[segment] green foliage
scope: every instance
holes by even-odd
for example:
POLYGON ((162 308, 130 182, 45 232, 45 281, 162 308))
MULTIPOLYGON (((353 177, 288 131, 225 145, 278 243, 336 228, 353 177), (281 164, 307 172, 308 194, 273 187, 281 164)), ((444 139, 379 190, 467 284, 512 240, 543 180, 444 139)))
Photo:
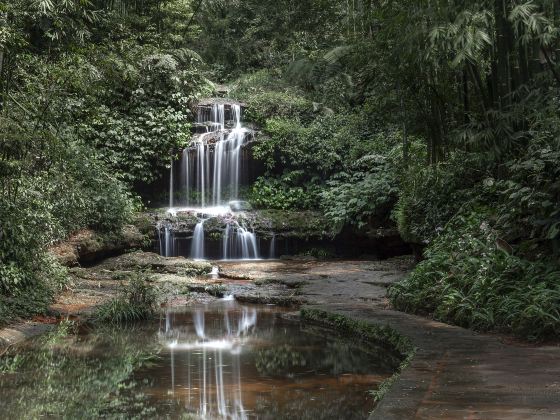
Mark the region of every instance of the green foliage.
POLYGON ((156 306, 156 294, 154 289, 145 276, 137 273, 129 279, 129 283, 123 286, 119 296, 111 300, 98 308, 95 316, 96 322, 103 323, 111 323, 118 324, 132 322, 149 318, 154 313, 156 306))
POLYGON ((139 206, 138 201, 130 190, 137 182, 153 181, 169 162, 170 151, 184 145, 189 135, 190 104, 198 95, 207 94, 213 89, 200 71, 203 59, 185 43, 183 28, 171 23, 172 19, 185 20, 192 13, 189 4, 174 2, 174 8, 149 0, 131 7, 130 2, 120 2, 118 12, 109 1, 16 1, 0 4, 0 203, 0 322, 44 311, 64 280, 65 274, 45 256, 48 246, 83 228, 91 228, 108 235, 119 231, 139 206), (163 21, 170 23, 163 31, 163 21))
POLYGON ((209 85, 196 69, 200 63, 193 52, 183 49, 161 53, 157 49, 131 44, 129 50, 118 55, 112 54, 105 50, 92 49, 95 62, 87 61, 81 65, 89 70, 93 69, 98 75, 95 84, 100 89, 92 91, 91 86, 77 86, 79 91, 87 90, 87 100, 80 106, 86 113, 79 133, 100 151, 103 158, 122 178, 130 183, 137 181, 153 181, 169 161, 169 151, 184 146, 190 137, 190 122, 192 116, 188 106, 199 94, 208 93, 209 85), (114 82, 123 80, 117 87, 114 82))
POLYGON ((308 99, 295 93, 287 91, 282 92, 272 91, 254 94, 249 97, 247 101, 248 109, 245 117, 250 121, 263 125, 266 123, 267 116, 273 115, 282 118, 300 120, 309 120, 313 112, 313 105, 308 99))
POLYGON ((560 291, 558 282, 560 267, 550 261, 531 262, 519 256, 513 255, 501 246, 500 234, 489 224, 490 214, 485 208, 471 211, 465 211, 454 217, 439 237, 435 239, 426 252, 425 258, 408 278, 390 289, 391 302, 400 310, 432 314, 437 319, 480 330, 496 329, 511 332, 528 339, 534 340, 556 335, 560 332, 560 291))
POLYGON ((485 180, 489 187, 495 190, 500 204, 499 209, 499 217, 497 223, 501 230, 507 233, 507 240, 512 241, 526 240, 534 242, 525 252, 531 255, 533 259, 541 257, 539 248, 545 247, 545 254, 556 253, 560 252, 560 181, 560 146, 550 141, 536 141, 523 156, 506 163, 508 178, 497 181, 491 179, 485 180))
POLYGON ((314 111, 313 104, 302 91, 289 85, 283 77, 282 72, 274 72, 270 70, 262 70, 245 75, 241 77, 233 83, 233 88, 231 95, 245 102, 247 106, 244 116, 245 119, 264 126, 269 118, 273 117, 301 121, 308 121, 313 117, 314 111))
POLYGON ((298 170, 278 178, 266 177, 260 177, 253 185, 249 195, 249 199, 256 208, 275 209, 281 210, 298 209, 311 209, 317 207, 317 199, 318 187, 309 183, 303 186, 298 186, 296 180, 302 175, 298 170))
POLYGON ((397 168, 384 157, 379 155, 369 155, 357 161, 354 166, 355 172, 347 173, 343 172, 336 175, 327 182, 327 188, 320 194, 321 202, 325 215, 340 227, 347 225, 355 225, 360 228, 364 227, 374 220, 378 223, 384 223, 398 196, 399 190, 398 183, 397 168))
POLYGON ((341 24, 344 19, 341 13, 340 3, 323 0, 307 0, 295 3, 289 0, 274 1, 270 0, 248 0, 241 2, 225 2, 218 0, 210 0, 202 2, 199 12, 195 17, 199 32, 194 42, 198 45, 207 61, 216 63, 215 68, 219 71, 217 76, 224 78, 233 76, 248 69, 280 66, 289 62, 295 57, 305 55, 323 45, 335 42, 339 39, 342 31, 341 24))
POLYGON ((429 243, 445 226, 464 204, 477 195, 477 190, 473 188, 484 176, 483 166, 478 156, 470 156, 460 153, 453 157, 450 161, 429 167, 411 166, 402 178, 402 191, 395 209, 394 214, 400 233, 406 241, 414 243, 429 243))

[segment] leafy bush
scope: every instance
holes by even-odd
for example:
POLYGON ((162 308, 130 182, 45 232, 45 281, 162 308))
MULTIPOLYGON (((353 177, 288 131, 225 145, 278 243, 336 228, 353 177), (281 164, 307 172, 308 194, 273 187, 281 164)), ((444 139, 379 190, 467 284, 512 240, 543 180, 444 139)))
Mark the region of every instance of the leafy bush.
POLYGON ((392 207, 397 199, 399 191, 397 172, 385 157, 377 155, 370 155, 363 158, 356 163, 354 172, 348 173, 339 173, 327 182, 328 187, 320 194, 322 208, 326 216, 330 218, 339 227, 346 225, 354 225, 361 229, 374 219, 381 223, 385 222, 392 207), (358 170, 366 161, 369 169, 358 170))
POLYGON ((496 192, 499 209, 499 216, 497 223, 501 230, 507 233, 506 240, 514 242, 527 241, 528 248, 524 251, 534 259, 542 257, 541 248, 545 255, 560 252, 560 181, 560 144, 555 144, 551 141, 535 141, 523 156, 506 163, 508 175, 506 179, 496 180, 488 178, 487 182, 496 192))
POLYGON ((252 187, 249 196, 249 200, 255 207, 259 208, 285 210, 294 209, 309 209, 316 208, 317 204, 317 195, 320 187, 310 183, 300 186, 295 182, 301 175, 298 170, 278 178, 266 177, 259 177, 252 187))
POLYGON ((267 119, 272 115, 279 118, 291 119, 305 121, 310 120, 313 114, 313 106, 312 102, 296 93, 288 91, 279 92, 275 91, 252 94, 247 100, 247 110, 245 114, 246 119, 254 122, 260 125, 264 125, 267 119))
POLYGON ((552 262, 542 261, 532 262, 510 253, 501 246, 500 234, 488 223, 492 218, 485 208, 463 213, 453 218, 441 235, 434 240, 425 253, 426 260, 421 262, 409 277, 391 288, 389 294, 393 305, 400 310, 417 313, 432 314, 436 319, 479 330, 495 329, 512 332, 531 341, 560 334, 560 266, 552 262))
POLYGON ((407 242, 418 243, 429 243, 445 226, 464 204, 468 202, 481 192, 473 188, 483 179, 485 173, 479 157, 457 154, 450 161, 429 167, 412 165, 401 179, 402 192, 396 205, 394 215, 401 235, 407 242))
POLYGON ((240 77, 233 85, 233 89, 231 95, 247 103, 244 117, 246 120, 251 121, 259 125, 264 126, 269 118, 279 118, 291 120, 305 121, 309 121, 313 118, 314 112, 313 102, 309 100, 304 93, 290 85, 283 79, 281 73, 270 70, 262 70, 240 77))
POLYGON ((0 325, 19 318, 23 318, 40 313, 46 313, 55 293, 60 291, 67 284, 67 271, 49 255, 39 254, 36 264, 25 263, 20 266, 13 264, 0 262, 0 325))
POLYGON ((136 274, 130 278, 129 284, 123 286, 119 296, 102 305, 97 311, 95 316, 96 322, 113 323, 124 323, 136 321, 148 318, 154 313, 156 306, 156 294, 152 285, 149 284, 146 277, 141 274, 136 274))
POLYGON ((281 118, 272 118, 267 120, 264 130, 265 135, 253 150, 254 157, 264 162, 269 172, 276 172, 290 170, 300 170, 305 171, 308 180, 314 177, 325 179, 341 167, 348 149, 346 142, 342 142, 338 135, 339 124, 342 118, 331 116, 319 117, 307 126, 296 120, 281 118))

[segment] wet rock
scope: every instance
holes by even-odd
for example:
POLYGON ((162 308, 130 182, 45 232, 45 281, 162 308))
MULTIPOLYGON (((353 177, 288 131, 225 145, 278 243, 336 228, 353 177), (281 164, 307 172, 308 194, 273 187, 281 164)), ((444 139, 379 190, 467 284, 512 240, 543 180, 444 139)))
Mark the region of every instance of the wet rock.
POLYGON ((212 270, 212 264, 201 261, 193 261, 182 257, 166 258, 151 252, 143 252, 139 251, 126 254, 106 260, 101 264, 97 266, 99 269, 127 271, 141 271, 148 270, 152 272, 164 274, 174 274, 184 276, 195 276, 209 274, 212 270))
POLYGON ((237 200, 235 201, 230 201, 229 204, 230 209, 234 212, 247 211, 251 211, 252 207, 250 203, 246 201, 241 201, 237 200))
POLYGON ((54 325, 45 323, 28 321, 29 322, 23 322, 9 326, 0 330, 0 350, 6 347, 11 346, 36 336, 41 335, 55 328, 54 325))
POLYGON ((108 256, 118 254, 133 248, 142 248, 149 240, 149 236, 142 233, 136 226, 126 225, 120 232, 111 234, 103 234, 87 229, 82 230, 73 235, 66 240, 52 246, 49 250, 61 264, 71 267, 80 264, 85 264, 94 262, 108 256))

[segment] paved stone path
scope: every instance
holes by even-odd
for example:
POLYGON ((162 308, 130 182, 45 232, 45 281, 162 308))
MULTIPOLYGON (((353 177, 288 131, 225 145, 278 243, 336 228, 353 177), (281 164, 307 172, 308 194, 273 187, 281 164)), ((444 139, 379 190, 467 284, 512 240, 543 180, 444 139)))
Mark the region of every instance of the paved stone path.
POLYGON ((412 340, 417 349, 417 353, 409 366, 386 395, 372 415, 371 419, 486 419, 490 420, 513 419, 560 419, 560 346, 532 346, 508 343, 509 340, 496 336, 477 333, 424 318, 391 310, 386 299, 386 287, 405 276, 406 263, 402 259, 384 262, 303 262, 285 261, 250 263, 224 263, 223 268, 228 271, 248 274, 255 279, 270 279, 302 283, 297 294, 311 306, 378 324, 387 324, 412 340))

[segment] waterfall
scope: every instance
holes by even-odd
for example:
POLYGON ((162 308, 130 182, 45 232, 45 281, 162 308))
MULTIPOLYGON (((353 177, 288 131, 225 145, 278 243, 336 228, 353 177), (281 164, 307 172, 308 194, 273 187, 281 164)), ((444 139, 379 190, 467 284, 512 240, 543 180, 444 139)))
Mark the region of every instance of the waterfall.
POLYGON ((228 223, 223 231, 222 248, 223 260, 234 259, 259 259, 259 254, 256 235, 252 232, 241 226, 236 222, 232 223, 228 223))
POLYGON ((173 237, 173 233, 171 229, 167 226, 166 226, 164 232, 165 230, 165 255, 166 257, 170 257, 174 256, 174 252, 173 243, 174 245, 173 237))
POLYGON ((194 231, 192 240, 191 245, 191 258, 196 259, 204 259, 204 220, 197 223, 194 231))
POLYGON ((260 255, 256 234, 244 226, 240 225, 231 214, 243 210, 238 208, 230 208, 230 203, 239 199, 239 190, 244 178, 244 171, 248 169, 243 159, 244 147, 250 139, 251 131, 242 125, 242 105, 218 100, 214 103, 204 102, 198 106, 196 130, 191 142, 183 149, 180 161, 171 164, 169 188, 169 214, 176 217, 180 212, 203 214, 205 219, 212 216, 223 217, 228 221, 224 230, 221 244, 213 244, 215 232, 211 231, 212 235, 207 234, 209 243, 205 243, 204 220, 196 223, 189 249, 182 244, 186 237, 177 234, 177 245, 175 250, 173 232, 165 231, 164 246, 160 234, 160 255, 171 256, 182 253, 196 259, 212 258, 231 259, 258 259, 260 255), (177 201, 186 206, 181 209, 177 201), (176 192, 181 199, 175 200, 176 192))
POLYGON ((248 231, 242 227, 238 227, 237 236, 240 247, 242 251, 241 258, 244 259, 258 259, 258 254, 257 248, 256 235, 252 232, 248 231))
POLYGON ((204 134, 200 139, 197 148, 197 159, 198 171, 197 178, 198 182, 197 189, 200 194, 200 199, 201 205, 204 209, 206 202, 206 198, 205 200, 206 192, 207 166, 207 158, 206 147, 204 144, 204 134))
POLYGON ((223 259, 226 260, 230 258, 231 252, 227 252, 230 251, 230 239, 231 227, 229 223, 228 223, 224 231, 223 236, 223 246, 222 244, 223 259))
MULTIPOLYGON (((226 127, 226 104, 214 104, 210 107, 201 105, 198 109, 198 125, 203 127, 205 132, 197 135, 194 141, 195 145, 184 150, 181 165, 182 186, 188 197, 190 193, 189 187, 194 185, 199 195, 198 202, 202 208, 208 205, 218 206, 237 198, 241 179, 241 170, 242 148, 246 142, 249 132, 241 123, 241 106, 237 104, 229 104, 229 113, 232 119, 232 127, 229 131, 226 127), (194 160, 196 167, 194 172, 191 167, 194 160)), ((191 204, 188 200, 187 206, 191 204)))
POLYGON ((185 194, 185 205, 188 206, 190 205, 190 192, 191 187, 190 185, 191 175, 190 170, 191 166, 189 148, 185 148, 182 153, 181 166, 181 186, 185 194))

